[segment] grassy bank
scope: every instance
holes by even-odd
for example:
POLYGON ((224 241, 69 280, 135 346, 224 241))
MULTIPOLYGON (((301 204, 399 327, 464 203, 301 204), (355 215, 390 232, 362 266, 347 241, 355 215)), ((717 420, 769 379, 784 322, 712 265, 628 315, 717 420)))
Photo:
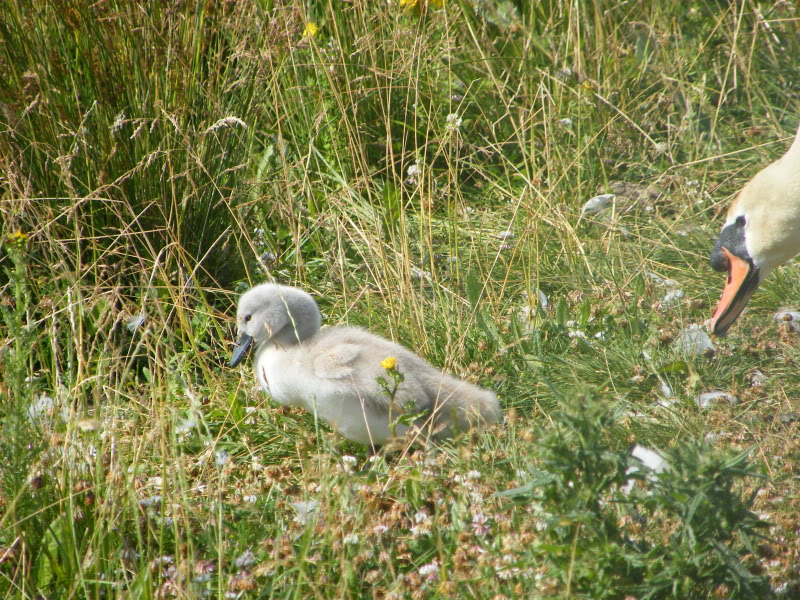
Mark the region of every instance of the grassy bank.
POLYGON ((779 268, 764 284, 728 338, 697 354, 686 347, 686 329, 708 318, 724 283, 706 261, 732 195, 760 168, 783 153, 800 120, 799 11, 790 3, 648 2, 323 2, 31 3, 10 0, 0 15, 0 593, 7 598, 377 597, 707 598, 798 597, 798 334, 772 314, 800 296, 800 275, 795 264, 779 268), (250 368, 228 369, 235 301, 241 290, 265 279, 300 286, 319 299, 326 323, 359 324, 409 346, 442 368, 497 391, 509 422, 438 449, 379 459, 364 473, 365 450, 340 439, 307 414, 277 407, 255 389, 250 368), (662 450, 671 467, 660 474, 629 470, 631 443, 662 450), (700 393, 731 393, 738 401, 697 406, 700 393), (599 194, 615 194, 602 210, 583 207, 599 194))

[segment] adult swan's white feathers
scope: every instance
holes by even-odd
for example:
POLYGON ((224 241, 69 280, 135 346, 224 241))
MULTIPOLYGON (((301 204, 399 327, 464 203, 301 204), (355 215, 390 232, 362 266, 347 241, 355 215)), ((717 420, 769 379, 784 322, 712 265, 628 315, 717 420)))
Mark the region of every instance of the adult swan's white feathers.
POLYGON ((729 209, 728 217, 711 253, 711 267, 719 271, 727 271, 728 275, 722 296, 712 318, 711 326, 715 335, 724 336, 747 304, 752 294, 771 271, 800 253, 800 128, 793 143, 785 155, 762 170, 742 189, 729 209))
POLYGON ((230 362, 231 366, 239 364, 251 346, 256 346, 254 369, 260 386, 279 404, 302 407, 318 416, 347 438, 374 448, 392 439, 390 420, 396 424, 396 435, 403 435, 408 428, 395 420, 410 408, 412 413, 424 413, 415 424, 427 436, 441 438, 482 423, 496 423, 500 417, 500 407, 495 394, 443 373, 412 352, 395 343, 356 327, 340 326, 320 329, 321 317, 317 304, 310 295, 300 289, 274 284, 263 284, 250 289, 240 298, 237 313, 239 339, 230 362), (379 377, 390 380, 381 362, 388 357, 396 358, 396 367, 404 376, 393 402, 378 382, 379 377))

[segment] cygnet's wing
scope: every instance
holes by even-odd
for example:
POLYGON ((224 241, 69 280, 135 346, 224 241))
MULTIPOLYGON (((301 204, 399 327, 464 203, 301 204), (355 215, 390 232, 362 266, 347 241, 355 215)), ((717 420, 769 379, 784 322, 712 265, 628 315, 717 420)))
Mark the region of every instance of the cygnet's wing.
POLYGON ((404 381, 400 383, 395 396, 396 405, 405 408, 410 401, 415 407, 415 411, 430 409, 436 397, 442 374, 428 365, 424 360, 397 344, 358 328, 339 327, 321 331, 320 338, 315 345, 313 361, 313 371, 318 378, 339 382, 362 400, 379 410, 389 409, 389 398, 378 381, 381 377, 392 388, 391 379, 380 362, 391 355, 397 359, 397 368, 404 374, 404 381))
POLYGON ((349 379, 353 378, 360 349, 358 345, 346 343, 340 343, 328 347, 323 350, 314 358, 313 363, 314 374, 321 379, 330 379, 334 380, 349 379))

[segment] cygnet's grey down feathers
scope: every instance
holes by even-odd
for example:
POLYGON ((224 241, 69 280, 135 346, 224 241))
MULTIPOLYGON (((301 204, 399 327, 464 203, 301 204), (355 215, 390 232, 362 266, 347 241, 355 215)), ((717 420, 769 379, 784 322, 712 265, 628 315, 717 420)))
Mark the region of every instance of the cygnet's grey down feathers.
MULTIPOLYGON (((385 443, 392 438, 390 424, 410 408, 413 413, 427 412, 415 423, 424 436, 441 438, 483 423, 496 423, 500 417, 499 403, 494 393, 443 373, 409 350, 391 341, 356 327, 340 326, 320 329, 321 318, 316 302, 306 293, 296 288, 271 284, 262 284, 251 289, 240 298, 237 314, 239 342, 231 360, 232 367, 240 362, 251 344, 257 348, 254 364, 255 373, 261 388, 280 404, 302 407, 320 417, 347 438, 374 447, 385 443), (387 381, 391 390, 394 385, 381 362, 388 357, 396 358, 396 367, 404 376, 392 403, 378 381, 380 377, 387 381)), ((408 427, 397 424, 396 435, 403 435, 408 427)))

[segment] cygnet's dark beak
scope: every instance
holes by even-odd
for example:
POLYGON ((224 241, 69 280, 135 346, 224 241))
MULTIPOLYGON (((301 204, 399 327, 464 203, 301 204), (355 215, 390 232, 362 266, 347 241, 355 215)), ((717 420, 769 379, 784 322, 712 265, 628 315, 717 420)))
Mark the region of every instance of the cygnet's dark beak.
POLYGON ((233 367, 237 366, 243 359, 245 357, 251 346, 253 341, 253 337, 247 334, 242 334, 239 339, 232 356, 229 365, 233 367))

